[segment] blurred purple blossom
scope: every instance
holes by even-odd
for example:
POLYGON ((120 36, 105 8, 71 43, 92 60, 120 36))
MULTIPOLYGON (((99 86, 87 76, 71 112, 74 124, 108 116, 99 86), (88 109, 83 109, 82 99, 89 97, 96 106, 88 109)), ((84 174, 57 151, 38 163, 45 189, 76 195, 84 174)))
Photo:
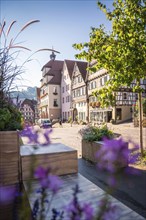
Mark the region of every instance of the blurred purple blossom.
POLYGON ((37 167, 34 173, 34 177, 38 179, 42 179, 46 178, 47 174, 48 174, 48 170, 43 168, 44 167, 41 166, 37 167))
POLYGON ((34 177, 38 179, 40 183, 41 187, 45 188, 46 189, 50 189, 54 195, 55 194, 56 194, 60 188, 62 184, 62 183, 61 179, 57 176, 50 173, 50 168, 43 168, 41 165, 39 168, 38 166, 34 173, 34 177))
POLYGON ((98 162, 97 163, 97 167, 101 169, 105 169, 111 173, 115 173, 119 171, 119 167, 127 167, 129 162, 131 163, 135 163, 139 155, 138 153, 134 154, 131 153, 134 152, 139 148, 136 146, 131 150, 128 149, 128 142, 126 142, 121 138, 119 139, 104 139, 103 146, 102 144, 101 148, 97 151, 96 156, 98 162))
POLYGON ((83 219, 88 220, 89 220, 93 219, 94 215, 94 210, 92 206, 90 205, 92 204, 86 203, 82 205, 84 206, 82 207, 84 216, 83 219))
POLYGON ((78 183, 73 190, 73 197, 71 201, 65 208, 67 215, 67 219, 78 220, 92 220, 94 215, 95 214, 92 206, 90 205, 92 204, 87 203, 83 203, 79 202, 78 198, 78 194, 82 191, 79 188, 78 183))
POLYGON ((107 220, 118 220, 119 208, 117 205, 112 204, 112 202, 106 194, 105 197, 104 197, 98 202, 99 212, 97 216, 98 216, 98 219, 107 220))
POLYGON ((108 207, 107 207, 105 212, 104 213, 102 217, 102 220, 107 220, 111 219, 114 220, 118 220, 118 214, 119 210, 117 206, 112 204, 110 201, 108 204, 108 207))
POLYGON ((38 128, 36 128, 29 126, 27 126, 23 129, 25 130, 20 131, 20 133, 19 133, 21 137, 27 137, 28 139, 28 144, 34 144, 44 146, 48 146, 50 144, 50 140, 49 135, 52 131, 52 129, 48 129, 42 130, 38 128), (42 140, 43 138, 43 142, 42 140))
POLYGON ((51 174, 50 173, 48 177, 49 185, 49 189, 54 193, 52 194, 56 194, 60 188, 62 184, 62 183, 61 179, 57 176, 51 174))
POLYGON ((8 204, 12 202, 15 198, 16 194, 16 187, 14 186, 0 186, 0 204, 8 204))

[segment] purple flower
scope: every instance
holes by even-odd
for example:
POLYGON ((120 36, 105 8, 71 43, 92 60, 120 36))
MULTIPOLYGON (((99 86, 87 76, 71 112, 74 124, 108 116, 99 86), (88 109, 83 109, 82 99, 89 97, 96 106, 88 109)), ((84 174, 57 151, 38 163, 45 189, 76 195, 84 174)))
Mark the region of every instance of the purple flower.
POLYGON ((0 186, 0 204, 7 204, 11 203, 14 199, 16 195, 16 187, 14 186, 0 186))
POLYGON ((38 179, 40 183, 41 187, 50 189, 53 193, 54 194, 56 194, 61 186, 62 182, 59 178, 58 176, 53 175, 48 172, 50 172, 50 168, 44 168, 40 166, 40 167, 37 168, 34 173, 34 177, 38 179))
POLYGON ((87 203, 83 204, 83 207, 82 207, 85 218, 84 216, 84 220, 92 220, 92 219, 94 215, 94 211, 92 206, 90 205, 92 204, 87 203))
POLYGON ((46 146, 50 144, 51 143, 49 135, 52 131, 52 129, 45 129, 43 135, 43 136, 45 140, 43 143, 41 143, 42 146, 46 146))
POLYGON ((38 131, 34 129, 34 128, 30 126, 26 126, 26 128, 19 133, 21 137, 27 137, 28 139, 28 144, 39 144, 38 137, 38 131))
POLYGON ((60 188, 62 184, 62 183, 61 179, 57 176, 50 174, 48 177, 49 185, 49 189, 54 193, 52 194, 56 194, 60 188))
POLYGON ((48 171, 41 166, 39 168, 38 166, 34 173, 34 177, 39 179, 43 179, 47 177, 47 175, 48 171))
POLYGON ((115 140, 117 139, 111 139, 113 140, 108 139, 104 139, 104 142, 102 147, 97 151, 96 155, 97 161, 98 159, 97 167, 98 165, 100 169, 105 169, 112 173, 116 173, 118 171, 119 167, 123 167, 127 165, 128 163, 129 152, 128 149, 128 143, 124 141, 121 139, 115 140))
POLYGON ((117 219, 117 218, 119 211, 119 207, 116 205, 112 204, 112 203, 106 195, 105 197, 101 199, 98 203, 99 207, 99 211, 98 215, 97 215, 99 219, 106 220, 112 219, 113 220, 117 219))
POLYGON ((111 202, 108 202, 108 206, 103 214, 102 219, 105 220, 110 220, 108 219, 116 220, 118 215, 119 210, 117 206, 112 204, 111 202))
POLYGON ((48 146, 50 144, 50 140, 49 135, 52 131, 52 129, 46 129, 43 131, 39 129, 37 129, 33 127, 27 126, 24 130, 19 133, 21 137, 27 137, 28 139, 28 144, 38 144, 42 146, 48 146), (43 143, 42 141, 43 139, 43 143))

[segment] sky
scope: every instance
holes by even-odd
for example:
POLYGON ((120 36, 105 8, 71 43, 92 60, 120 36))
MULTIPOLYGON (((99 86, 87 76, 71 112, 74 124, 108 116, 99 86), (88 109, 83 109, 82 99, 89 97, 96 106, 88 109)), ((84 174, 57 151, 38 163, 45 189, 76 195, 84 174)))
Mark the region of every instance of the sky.
MULTIPOLYGON (((21 90, 28 86, 35 86, 40 87, 41 83, 40 82, 42 75, 41 69, 50 59, 51 52, 45 51, 37 53, 33 53, 36 51, 43 48, 52 48, 60 52, 60 54, 56 54, 56 60, 65 60, 63 59, 75 60, 75 56, 79 51, 76 50, 71 46, 75 43, 79 43, 88 42, 90 33, 91 27, 99 27, 100 24, 104 24, 107 31, 111 29, 111 24, 107 21, 106 17, 103 12, 101 12, 97 5, 97 0, 44 0, 27 0, 29 1, 21 0, 8 0, 0 0, 0 22, 6 21, 6 28, 13 20, 17 21, 13 27, 11 34, 14 37, 23 26, 28 22, 35 19, 40 20, 40 22, 32 25, 28 28, 23 31, 17 40, 18 43, 22 42, 23 46, 27 47, 32 50, 28 54, 25 50, 20 54, 20 58, 21 62, 22 62, 30 56, 31 61, 25 65, 25 73, 22 74, 22 80, 18 84, 18 88, 21 90)), ((106 4, 109 9, 112 5, 112 0, 101 0, 101 2, 106 4)))

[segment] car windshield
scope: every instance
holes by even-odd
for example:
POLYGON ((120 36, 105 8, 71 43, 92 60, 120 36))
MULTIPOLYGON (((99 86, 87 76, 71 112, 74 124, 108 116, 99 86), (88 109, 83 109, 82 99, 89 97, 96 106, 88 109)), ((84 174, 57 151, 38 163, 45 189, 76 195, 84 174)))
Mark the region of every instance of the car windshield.
POLYGON ((43 123, 52 123, 48 120, 44 120, 43 123))

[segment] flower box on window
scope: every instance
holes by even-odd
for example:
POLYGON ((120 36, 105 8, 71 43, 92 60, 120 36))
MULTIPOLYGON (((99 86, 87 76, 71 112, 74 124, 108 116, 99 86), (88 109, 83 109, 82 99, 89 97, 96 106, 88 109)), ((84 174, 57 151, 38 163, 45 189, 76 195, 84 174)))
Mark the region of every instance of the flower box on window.
POLYGON ((57 92, 53 92, 54 96, 55 95, 59 94, 57 92))
POLYGON ((96 107, 100 107, 100 102, 98 100, 96 103, 96 107))
POLYGON ((92 107, 95 108, 96 106, 96 102, 92 102, 92 107))

